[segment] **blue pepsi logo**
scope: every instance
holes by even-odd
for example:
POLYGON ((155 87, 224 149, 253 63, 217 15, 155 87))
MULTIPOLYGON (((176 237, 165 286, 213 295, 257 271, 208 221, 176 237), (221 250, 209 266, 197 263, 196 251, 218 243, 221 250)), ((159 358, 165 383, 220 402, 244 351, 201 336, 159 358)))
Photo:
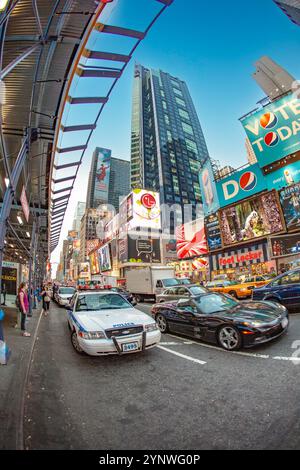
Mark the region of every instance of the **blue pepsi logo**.
POLYGON ((266 145, 270 147, 273 147, 277 145, 279 141, 279 137, 276 132, 270 132, 265 136, 264 140, 266 145))
POLYGON ((247 171, 249 172, 245 172, 241 177, 239 183, 242 190, 247 191, 251 191, 256 187, 257 183, 257 177, 253 172, 247 171))

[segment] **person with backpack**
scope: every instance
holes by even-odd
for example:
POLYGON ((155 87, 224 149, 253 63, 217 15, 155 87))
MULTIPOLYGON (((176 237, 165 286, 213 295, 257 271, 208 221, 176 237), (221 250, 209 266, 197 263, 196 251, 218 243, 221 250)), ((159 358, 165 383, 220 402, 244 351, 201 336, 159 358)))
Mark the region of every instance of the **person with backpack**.
POLYGON ((17 299, 18 306, 21 314, 21 332, 22 336, 27 337, 31 337, 30 333, 26 331, 26 321, 29 310, 29 302, 26 287, 26 283, 22 282, 19 287, 17 299))
POLYGON ((50 303, 51 299, 50 298, 50 294, 46 286, 43 286, 42 290, 41 295, 43 302, 43 311, 46 317, 48 314, 48 312, 50 307, 50 303))

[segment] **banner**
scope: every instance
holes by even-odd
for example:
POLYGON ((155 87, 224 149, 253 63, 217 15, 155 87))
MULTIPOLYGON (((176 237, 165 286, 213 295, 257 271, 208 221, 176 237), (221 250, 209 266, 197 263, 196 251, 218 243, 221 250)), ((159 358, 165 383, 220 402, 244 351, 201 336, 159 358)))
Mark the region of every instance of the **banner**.
POLYGON ((267 189, 267 183, 263 175, 261 168, 256 163, 243 170, 234 173, 226 178, 216 182, 218 197, 221 208, 254 195, 266 189, 267 189))
POLYGON ((119 258, 122 263, 142 263, 157 264, 161 263, 161 256, 160 239, 149 238, 141 236, 132 238, 129 236, 125 239, 119 240, 119 258))
POLYGON ((273 172, 265 175, 265 179, 267 183, 268 189, 272 190, 273 189, 279 190, 285 187, 290 186, 296 183, 300 183, 300 160, 294 163, 286 166, 284 166, 273 172))
POLYGON ((300 184, 297 184, 280 191, 280 201, 284 216, 288 232, 289 231, 294 231, 300 228, 300 184))
POLYGON ((95 203, 100 203, 107 202, 108 198, 110 171, 111 154, 111 150, 102 148, 97 148, 95 151, 98 153, 97 158, 97 166, 95 175, 94 198, 95 203))
POLYGON ((214 178, 213 170, 210 158, 204 164, 199 174, 199 179, 200 187, 202 195, 203 205, 204 214, 207 215, 211 213, 215 212, 219 209, 220 205, 219 203, 216 185, 214 178))
POLYGON ((300 258, 300 233, 293 235, 286 235, 282 237, 276 237, 270 238, 270 242, 271 248, 272 258, 280 258, 286 256, 290 256, 299 254, 299 260, 300 258))
POLYGON ((245 241, 284 231, 285 227, 276 193, 275 191, 255 197, 248 201, 242 202, 232 207, 224 209, 220 211, 220 222, 223 246, 228 246, 245 241))
POLYGON ((79 271, 78 276, 81 280, 82 279, 90 280, 90 266, 89 262, 83 262, 85 263, 80 263, 79 267, 79 271))
POLYGON ((272 163, 300 149, 300 100, 293 95, 295 94, 289 94, 247 117, 241 121, 247 135, 257 158, 259 166, 263 167, 272 163))
POLYGON ((208 246, 210 251, 216 250, 222 248, 221 230, 220 228, 219 219, 217 213, 215 213, 205 217, 205 225, 206 235, 208 246))
POLYGON ((101 272, 106 272, 111 270, 112 269, 110 251, 109 244, 107 244, 103 246, 98 250, 99 261, 100 267, 101 272))
POLYGON ((204 219, 198 219, 196 220, 185 224, 176 228, 177 252, 177 257, 182 260, 190 258, 197 257, 208 254, 208 250, 204 226, 204 219))
POLYGON ((92 275, 98 274, 100 273, 100 269, 98 257, 98 253, 96 252, 94 252, 89 255, 90 265, 90 270, 92 275))

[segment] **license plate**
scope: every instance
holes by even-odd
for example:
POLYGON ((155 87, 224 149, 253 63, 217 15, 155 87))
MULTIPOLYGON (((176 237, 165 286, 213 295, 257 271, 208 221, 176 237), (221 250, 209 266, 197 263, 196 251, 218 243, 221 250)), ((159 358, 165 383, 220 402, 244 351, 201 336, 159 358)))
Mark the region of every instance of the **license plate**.
POLYGON ((288 319, 286 318, 284 318, 281 323, 282 328, 286 328, 288 324, 288 319))
POLYGON ((128 352, 135 351, 139 349, 139 344, 138 342, 135 342, 131 343, 127 343, 122 345, 123 351, 124 352, 128 352))

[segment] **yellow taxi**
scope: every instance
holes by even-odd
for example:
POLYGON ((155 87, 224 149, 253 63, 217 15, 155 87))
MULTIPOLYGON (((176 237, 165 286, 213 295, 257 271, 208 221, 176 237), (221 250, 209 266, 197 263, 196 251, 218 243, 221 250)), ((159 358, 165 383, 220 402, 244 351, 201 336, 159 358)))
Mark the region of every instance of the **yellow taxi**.
POLYGON ((244 280, 246 281, 242 282, 225 280, 218 280, 212 281, 207 283, 206 288, 214 292, 228 294, 235 298, 239 299, 243 299, 251 297, 253 288, 260 287, 266 284, 270 281, 262 276, 252 276, 244 280))

